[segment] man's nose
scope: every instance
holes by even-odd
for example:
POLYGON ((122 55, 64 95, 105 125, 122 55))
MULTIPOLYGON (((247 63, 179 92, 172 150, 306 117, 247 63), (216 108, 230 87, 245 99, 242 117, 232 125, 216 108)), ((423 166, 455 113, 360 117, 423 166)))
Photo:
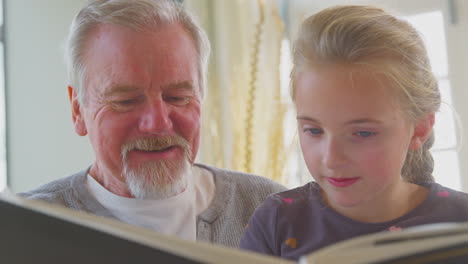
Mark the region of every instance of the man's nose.
POLYGON ((140 132, 151 133, 160 133, 169 132, 173 129, 173 124, 170 116, 171 112, 170 106, 161 98, 157 98, 149 101, 147 106, 145 108, 140 120, 139 126, 140 132))
POLYGON ((346 155, 346 148, 344 144, 340 143, 337 139, 330 138, 326 140, 324 147, 324 151, 322 159, 323 164, 328 168, 331 169, 335 169, 342 168, 346 166, 348 162, 348 159, 346 155))

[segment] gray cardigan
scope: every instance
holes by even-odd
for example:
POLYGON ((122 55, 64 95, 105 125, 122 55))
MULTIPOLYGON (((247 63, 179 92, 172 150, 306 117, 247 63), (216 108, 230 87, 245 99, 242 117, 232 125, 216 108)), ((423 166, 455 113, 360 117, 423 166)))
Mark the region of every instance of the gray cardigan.
MULTIPOLYGON (((269 194, 284 191, 285 187, 265 178, 249 174, 215 168, 204 165, 196 164, 196 166, 206 169, 213 173, 216 189, 213 200, 208 208, 197 217, 197 240, 210 242, 230 247, 238 247, 240 238, 247 223, 257 206, 261 204, 269 194)), ((102 206, 88 191, 85 184, 86 176, 88 171, 84 170, 74 175, 51 182, 31 191, 19 194, 25 198, 42 200, 100 216, 116 219, 111 212, 102 206)))

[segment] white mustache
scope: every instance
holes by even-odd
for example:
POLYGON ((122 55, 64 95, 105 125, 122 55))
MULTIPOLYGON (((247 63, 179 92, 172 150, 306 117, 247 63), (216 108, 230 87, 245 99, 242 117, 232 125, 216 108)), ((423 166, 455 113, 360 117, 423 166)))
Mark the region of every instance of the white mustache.
POLYGON ((124 144, 121 149, 122 157, 125 160, 127 153, 132 150, 155 151, 162 150, 171 147, 179 147, 183 149, 188 158, 190 155, 190 147, 188 142, 183 137, 176 135, 172 136, 151 137, 135 139, 124 144))

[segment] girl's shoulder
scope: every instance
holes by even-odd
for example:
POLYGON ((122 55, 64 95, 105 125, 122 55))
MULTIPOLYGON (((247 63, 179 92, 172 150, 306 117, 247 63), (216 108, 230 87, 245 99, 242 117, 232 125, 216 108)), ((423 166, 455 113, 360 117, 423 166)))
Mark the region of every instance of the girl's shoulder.
POLYGON ((269 196, 264 203, 264 206, 270 208, 274 207, 278 212, 287 213, 285 212, 292 213, 292 211, 300 210, 304 209, 308 207, 315 207, 314 204, 316 204, 321 207, 323 207, 323 204, 320 192, 320 188, 316 182, 310 182, 306 184, 289 190, 269 195, 269 196))
POLYGON ((292 201, 301 202, 306 202, 312 197, 316 197, 314 196, 320 195, 320 188, 317 183, 313 182, 310 182, 306 184, 295 188, 280 192, 270 195, 270 199, 277 201, 275 202, 284 203, 291 203, 292 201))
POLYGON ((430 189, 430 194, 428 194, 434 198, 453 201, 468 202, 468 193, 456 190, 450 188, 437 183, 430 183, 426 185, 425 186, 430 189))
POLYGON ((431 183, 426 185, 429 189, 429 194, 426 200, 420 207, 424 208, 432 212, 438 212, 441 214, 448 216, 450 215, 457 216, 455 220, 468 220, 468 193, 463 192, 452 189, 444 186, 437 183, 431 183))

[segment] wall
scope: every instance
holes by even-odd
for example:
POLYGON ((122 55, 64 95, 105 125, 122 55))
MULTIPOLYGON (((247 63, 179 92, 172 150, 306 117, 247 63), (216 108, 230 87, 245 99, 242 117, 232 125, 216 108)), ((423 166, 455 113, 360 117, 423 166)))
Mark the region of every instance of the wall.
POLYGON ((87 167, 93 159, 93 154, 86 138, 81 138, 74 133, 69 106, 67 90, 66 73, 63 61, 62 44, 71 20, 85 0, 6 0, 5 4, 6 84, 7 124, 8 185, 14 192, 27 190, 54 179, 70 174, 87 167))

